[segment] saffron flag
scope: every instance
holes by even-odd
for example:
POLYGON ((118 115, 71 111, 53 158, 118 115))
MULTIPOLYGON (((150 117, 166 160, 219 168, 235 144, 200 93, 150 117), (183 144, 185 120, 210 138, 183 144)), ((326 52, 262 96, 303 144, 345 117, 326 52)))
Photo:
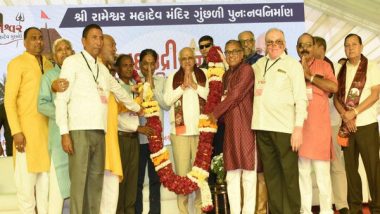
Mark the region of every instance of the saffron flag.
POLYGON ((40 14, 41 19, 50 19, 47 15, 42 9, 41 12, 41 16, 40 14))

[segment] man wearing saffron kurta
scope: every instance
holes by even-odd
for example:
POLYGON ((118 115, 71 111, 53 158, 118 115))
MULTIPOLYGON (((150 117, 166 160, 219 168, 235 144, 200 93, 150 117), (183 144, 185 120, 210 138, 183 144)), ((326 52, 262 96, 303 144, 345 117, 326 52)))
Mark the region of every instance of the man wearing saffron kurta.
POLYGON ((242 46, 240 42, 236 40, 231 40, 226 43, 225 51, 226 59, 230 69, 224 75, 223 82, 226 88, 224 89, 226 98, 219 104, 215 108, 213 112, 210 116, 211 120, 215 118, 220 118, 223 114, 226 128, 224 137, 225 141, 223 148, 224 165, 227 172, 226 176, 228 197, 229 197, 230 210, 232 214, 246 214, 251 213, 255 210, 256 194, 256 181, 257 175, 255 170, 255 149, 254 134, 251 128, 253 97, 254 75, 252 68, 249 64, 243 62, 244 55, 242 46), (241 208, 241 201, 240 184, 241 178, 244 191, 244 199, 243 208, 241 208))
POLYGON ((48 119, 37 111, 37 100, 41 77, 44 72, 51 69, 52 65, 46 58, 41 55, 43 48, 43 40, 41 31, 38 28, 32 27, 24 31, 24 45, 27 51, 12 60, 8 65, 5 95, 5 107, 14 142, 15 155, 15 181, 19 206, 22 213, 35 213, 36 201, 38 213, 43 214, 48 213, 48 173, 50 165, 50 159, 48 151, 48 119))
POLYGON ((298 153, 299 157, 298 163, 299 169, 299 180, 301 196, 301 213, 312 214, 311 208, 312 206, 312 185, 311 172, 314 170, 319 191, 320 214, 333 214, 332 205, 332 195, 330 173, 330 163, 332 151, 331 132, 328 97, 330 93, 335 93, 337 90, 337 81, 333 73, 331 66, 326 62, 319 59, 315 59, 313 55, 314 51, 314 39, 311 34, 304 33, 299 38, 297 44, 297 51, 302 63, 307 87, 307 95, 309 103, 308 108, 308 116, 304 123, 303 134, 303 143, 300 148, 298 153))
MULTIPOLYGON (((105 143, 106 143, 105 154, 105 169, 103 186, 101 203, 100 212, 101 214, 116 213, 117 205, 118 201, 119 183, 123 178, 123 174, 121 161, 120 154, 118 136, 117 130, 118 124, 118 106, 117 102, 113 93, 110 93, 108 105, 107 122, 107 129, 105 143)), ((104 34, 104 43, 100 54, 99 61, 107 67, 111 75, 115 75, 115 72, 112 72, 115 61, 116 53, 116 43, 112 36, 104 34)))
MULTIPOLYGON (((57 213, 58 214, 62 213, 63 203, 64 199, 68 198, 70 194, 70 183, 68 167, 68 155, 63 150, 61 145, 59 129, 55 120, 55 107, 54 100, 56 95, 52 88, 53 81, 55 81, 59 76, 61 67, 65 58, 73 54, 71 43, 65 39, 59 39, 54 42, 53 48, 54 58, 56 64, 54 69, 47 71, 42 77, 38 101, 38 111, 49 118, 49 135, 48 139, 49 143, 49 153, 51 157, 51 163, 49 179, 49 214, 57 213)), ((68 81, 56 80, 59 81, 58 88, 58 92, 61 88, 63 90, 67 88, 68 81)))

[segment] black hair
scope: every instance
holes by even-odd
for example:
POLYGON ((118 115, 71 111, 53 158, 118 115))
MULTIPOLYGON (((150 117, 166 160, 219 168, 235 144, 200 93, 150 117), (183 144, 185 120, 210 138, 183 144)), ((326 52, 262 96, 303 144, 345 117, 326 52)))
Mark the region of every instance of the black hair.
POLYGON ((100 29, 98 30, 102 31, 101 27, 97 24, 90 24, 88 25, 84 28, 84 29, 82 33, 82 38, 86 38, 88 34, 91 29, 100 29))
POLYGON ((215 43, 213 42, 213 38, 211 36, 207 35, 206 35, 204 36, 203 36, 199 39, 198 44, 199 44, 204 41, 211 41, 211 44, 215 43))
POLYGON ((327 45, 325 39, 321 37, 315 36, 314 37, 314 43, 320 46, 322 45, 325 51, 327 50, 327 45))
POLYGON ((345 38, 344 43, 346 43, 346 40, 349 38, 354 36, 357 37, 358 40, 360 45, 362 45, 362 40, 360 36, 356 34, 352 33, 348 34, 345 38))
POLYGON ((139 62, 141 63, 143 59, 146 55, 152 55, 153 57, 155 62, 157 62, 158 56, 157 52, 155 50, 151 49, 145 49, 140 53, 139 58, 140 59, 139 62))
POLYGON ((37 30, 41 32, 42 33, 40 29, 36 27, 31 27, 27 28, 24 32, 24 40, 25 40, 27 36, 29 31, 32 30, 37 30))

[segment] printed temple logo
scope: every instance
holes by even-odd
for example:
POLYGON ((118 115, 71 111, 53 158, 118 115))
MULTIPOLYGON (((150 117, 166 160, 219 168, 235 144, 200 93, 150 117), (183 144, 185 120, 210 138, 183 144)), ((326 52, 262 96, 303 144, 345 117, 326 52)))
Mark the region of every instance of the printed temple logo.
MULTIPOLYGON (((27 20, 31 19, 27 16, 26 18, 23 12, 17 12, 15 15, 3 13, 5 14, 0 14, 0 45, 9 45, 15 43, 18 48, 19 42, 23 40, 23 33, 26 28, 24 30, 23 23, 27 20), (5 18, 12 17, 11 19, 13 19, 11 23, 5 18)), ((44 49, 42 54, 46 56, 50 59, 52 58, 52 45, 56 39, 61 38, 60 34, 58 32, 55 28, 49 28, 46 21, 50 19, 48 15, 45 11, 41 10, 40 13, 40 19, 46 22, 45 23, 44 26, 39 27, 42 33, 43 37, 44 45, 44 49)), ((29 25, 33 26, 34 24, 29 25)))
POLYGON ((20 25, 20 22, 23 22, 25 21, 24 15, 23 14, 19 12, 16 17, 15 19, 17 19, 15 20, 19 22, 20 25))
POLYGON ((22 36, 23 29, 22 22, 26 21, 25 20, 24 14, 20 12, 19 11, 15 17, 15 22, 10 23, 4 18, 6 18, 1 12, 0 15, 0 45, 7 45, 11 43, 16 42, 16 46, 18 45, 18 41, 23 39, 23 34, 22 36))

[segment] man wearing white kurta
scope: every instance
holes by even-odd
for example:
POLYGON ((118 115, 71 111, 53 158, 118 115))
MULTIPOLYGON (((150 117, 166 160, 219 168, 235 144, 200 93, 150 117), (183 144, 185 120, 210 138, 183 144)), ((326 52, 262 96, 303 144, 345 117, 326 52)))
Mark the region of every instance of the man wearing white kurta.
MULTIPOLYGON (((194 51, 190 48, 183 48, 180 52, 179 60, 181 65, 180 70, 170 75, 166 81, 165 88, 164 100, 167 105, 171 106, 170 111, 171 137, 170 135, 173 148, 173 153, 176 173, 181 176, 186 176, 187 173, 190 172, 195 159, 199 140, 199 132, 198 127, 201 103, 201 99, 206 100, 209 91, 208 84, 204 72, 195 66, 195 60, 194 51), (182 76, 177 77, 175 76, 182 71, 182 76)), ((189 213, 188 208, 188 196, 184 195, 177 195, 177 203, 181 214, 185 214, 189 213)), ((199 189, 196 193, 195 204, 196 210, 196 214, 202 213, 201 208, 201 199, 199 189)))
POLYGON ((130 110, 136 112, 140 111, 140 106, 134 102, 128 94, 110 74, 108 70, 104 65, 97 62, 97 58, 103 45, 103 36, 102 29, 96 23, 86 26, 83 32, 82 41, 85 50, 67 58, 64 62, 61 73, 60 78, 66 78, 70 83, 68 89, 64 92, 58 93, 55 101, 56 107, 56 115, 57 123, 60 129, 63 149, 69 154, 69 170, 71 182, 71 202, 70 214, 93 213, 99 213, 104 174, 105 156, 105 132, 107 129, 107 104, 110 91, 130 110))

